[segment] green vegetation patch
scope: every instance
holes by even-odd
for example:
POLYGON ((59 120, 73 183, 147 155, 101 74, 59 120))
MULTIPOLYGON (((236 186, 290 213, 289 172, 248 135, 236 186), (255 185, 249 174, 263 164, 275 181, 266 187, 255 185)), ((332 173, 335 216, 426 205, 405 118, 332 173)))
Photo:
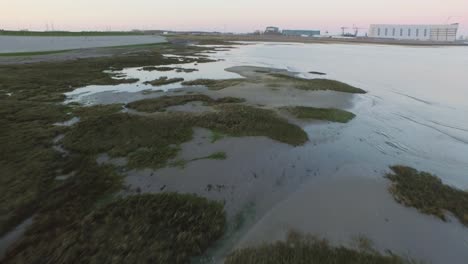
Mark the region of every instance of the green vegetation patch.
POLYGON ((198 71, 198 69, 189 68, 173 67, 164 67, 146 66, 141 68, 142 71, 172 71, 188 73, 196 71, 198 71))
POLYGON ((149 167, 158 168, 165 165, 167 160, 175 157, 179 149, 177 145, 191 139, 192 135, 191 122, 186 123, 182 121, 187 118, 182 115, 164 115, 152 117, 146 117, 121 113, 116 114, 102 115, 88 118, 83 120, 76 125, 74 129, 67 132, 63 142, 64 146, 69 150, 83 154, 92 154, 107 153, 113 157, 119 157, 128 156, 129 160, 129 166, 134 167, 149 167))
POLYGON ((1 147, 0 158, 0 236, 4 234, 9 230, 31 215, 37 207, 41 197, 46 194, 56 175, 56 171, 61 167, 64 160, 53 148, 52 140, 66 128, 54 126, 54 122, 63 122, 70 118, 66 114, 68 110, 65 106, 53 103, 40 103, 29 101, 6 99, 0 99, 0 143, 1 147))
POLYGON ((226 136, 222 133, 218 131, 211 131, 210 140, 211 138, 211 143, 215 143, 216 141, 220 140, 226 136))
POLYGON ((209 105, 212 105, 226 103, 240 103, 246 101, 239 98, 230 97, 226 97, 218 99, 213 99, 209 96, 198 94, 186 94, 188 95, 174 96, 164 96, 156 98, 148 99, 132 102, 127 105, 128 108, 131 108, 141 112, 153 112, 164 111, 167 107, 186 104, 190 102, 199 101, 203 102, 209 105))
MULTIPOLYGON (((116 70, 128 67, 140 67, 146 65, 164 65, 182 63, 178 58, 166 58, 160 54, 165 53, 187 55, 209 49, 200 47, 186 46, 181 47, 168 44, 150 46, 136 47, 130 51, 126 49, 114 56, 82 59, 59 62, 46 62, 16 65, 0 65, 0 144, 2 148, 0 156, 0 190, 2 197, 0 201, 0 235, 4 234, 41 209, 44 203, 52 198, 49 193, 57 183, 54 178, 80 169, 78 164, 74 160, 87 158, 94 160, 93 156, 87 156, 89 152, 75 153, 70 153, 73 157, 66 157, 54 149, 54 138, 74 128, 58 127, 53 124, 68 120, 77 115, 81 117, 83 121, 96 119, 100 114, 105 116, 122 110, 120 105, 81 108, 78 104, 61 105, 65 98, 64 93, 69 92, 76 88, 91 85, 113 85, 130 81, 113 79, 111 74, 104 72, 110 69, 116 70)), ((184 62, 195 62, 197 59, 184 59, 184 62)))
POLYGON ((297 118, 302 119, 308 119, 325 120, 335 122, 346 123, 353 119, 356 116, 353 113, 343 110, 331 108, 319 108, 300 106, 293 107, 287 107, 281 108, 286 110, 292 114, 297 118))
POLYGON ((334 80, 324 79, 305 79, 287 75, 279 73, 273 73, 269 75, 281 80, 293 82, 295 88, 303 90, 317 91, 320 90, 328 90, 341 92, 363 94, 367 92, 359 88, 354 87, 345 83, 334 80))
POLYGON ((152 81, 147 81, 143 83, 145 84, 149 84, 153 86, 160 86, 174 83, 181 82, 185 79, 181 78, 169 78, 165 76, 164 76, 162 77, 161 77, 152 81))
POLYGON ((198 79, 196 80, 183 82, 182 85, 191 86, 205 86, 211 90, 220 90, 229 87, 238 85, 249 81, 248 79, 243 79, 239 78, 237 79, 224 79, 220 80, 210 79, 198 79))
POLYGON ((62 225, 54 227, 43 226, 42 233, 28 233, 18 246, 8 253, 5 263, 16 263, 20 261, 27 263, 51 262, 58 263, 74 263, 78 260, 84 263, 189 263, 192 257, 200 255, 216 240, 223 234, 225 227, 225 217, 222 204, 195 196, 170 193, 153 195, 148 194, 121 198, 95 209, 76 222, 62 223, 68 220, 65 215, 53 214, 62 225))
POLYGON ((28 52, 20 52, 4 53, 0 53, 0 57, 7 57, 26 56, 34 56, 43 55, 56 54, 68 52, 73 50, 57 50, 53 51, 46 51, 28 52))
POLYGON ((298 264, 307 263, 334 264, 392 264, 415 263, 394 255, 383 255, 371 250, 355 250, 342 247, 335 247, 331 245, 325 240, 321 240, 311 236, 306 236, 292 231, 285 242, 281 241, 271 244, 265 244, 258 247, 248 248, 237 250, 230 254, 226 259, 225 264, 246 264, 267 263, 271 264, 278 263, 298 264))
POLYGON ((209 112, 197 117, 196 126, 207 128, 216 131, 232 136, 266 136, 272 139, 295 146, 304 144, 308 139, 307 135, 299 126, 289 123, 286 119, 279 117, 273 110, 262 109, 244 105, 234 104, 221 104, 214 107, 220 111, 214 112, 209 112))
POLYGON ((223 104, 215 106, 218 111, 200 114, 180 113, 164 113, 154 116, 142 116, 120 113, 90 117, 82 120, 66 133, 63 143, 66 149, 85 155, 95 155, 101 153, 107 153, 113 157, 129 157, 129 166, 137 168, 148 167, 158 168, 166 165, 168 160, 174 158, 179 150, 178 145, 191 139, 193 134, 192 127, 203 127, 233 136, 266 136, 278 141, 294 145, 301 145, 308 140, 307 134, 299 127, 289 123, 284 119, 279 117, 274 111, 255 108, 248 106, 233 104, 223 104))
POLYGON ((167 67, 161 66, 163 67, 148 66, 142 67, 142 71, 171 71, 175 69, 174 67, 167 67))
POLYGON ((127 55, 101 58, 93 58, 62 62, 48 62, 20 65, 14 65, 0 66, 0 89, 13 94, 7 99, 25 100, 25 99, 37 101, 60 102, 65 99, 64 93, 71 91, 76 88, 91 85, 116 85, 122 83, 134 82, 138 80, 115 79, 109 74, 103 71, 110 69, 121 69, 125 67, 133 67, 151 64, 164 64, 175 63, 179 60, 165 58, 159 54, 155 53, 144 56, 127 55))
POLYGON ((465 226, 468 226, 468 192, 460 190, 444 184, 439 178, 426 172, 420 172, 412 168, 403 166, 394 166, 390 168, 395 173, 385 176, 393 182, 390 190, 396 201, 407 206, 416 208, 422 213, 435 215, 446 222, 446 217, 444 211, 449 211, 455 215, 465 226))

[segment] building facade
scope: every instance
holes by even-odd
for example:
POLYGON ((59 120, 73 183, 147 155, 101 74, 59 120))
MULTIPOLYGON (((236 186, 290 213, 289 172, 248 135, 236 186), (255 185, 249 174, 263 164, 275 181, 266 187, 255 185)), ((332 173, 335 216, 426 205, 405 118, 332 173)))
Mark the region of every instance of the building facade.
POLYGON ((266 28, 264 32, 264 34, 280 34, 280 31, 278 27, 277 27, 270 26, 266 28))
POLYGON ((302 36, 309 37, 316 36, 320 35, 320 30, 282 30, 282 34, 286 36, 302 36))
POLYGON ((380 24, 372 24, 369 29, 368 36, 374 38, 385 38, 389 39, 410 40, 432 41, 436 41, 451 42, 456 41, 457 32, 458 28, 458 24, 436 25, 402 25, 380 24))

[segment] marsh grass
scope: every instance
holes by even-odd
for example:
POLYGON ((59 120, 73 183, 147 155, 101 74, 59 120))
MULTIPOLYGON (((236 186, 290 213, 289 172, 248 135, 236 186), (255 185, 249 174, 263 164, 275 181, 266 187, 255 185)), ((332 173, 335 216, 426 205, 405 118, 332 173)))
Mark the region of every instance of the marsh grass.
POLYGON ((167 67, 161 66, 163 67, 150 66, 146 66, 141 68, 142 71, 171 71, 175 69, 174 67, 167 67))
POLYGON ((415 263, 414 261, 404 259, 395 255, 383 255, 376 252, 372 252, 332 246, 328 242, 309 235, 303 235, 296 232, 290 232, 286 241, 280 241, 270 244, 265 244, 257 247, 240 249, 233 252, 226 259, 225 264, 259 264, 264 263, 273 264, 277 263, 286 264, 318 263, 321 264, 392 264, 415 263))
POLYGON ((52 139, 63 132, 67 128, 54 126, 54 122, 63 122, 70 118, 67 115, 68 107, 54 103, 39 103, 31 101, 8 99, 4 100, 0 99, 0 143, 2 151, 0 153, 0 191, 2 198, 0 202, 0 236, 31 215, 40 203, 41 199, 48 191, 49 186, 53 183, 57 171, 65 160, 53 148, 52 139))
POLYGON ((198 69, 185 68, 177 67, 164 67, 146 66, 139 69, 142 71, 172 71, 188 73, 196 71, 198 71, 198 69))
POLYGON ((33 56, 46 55, 63 53, 73 51, 71 50, 55 50, 53 51, 46 51, 28 52, 20 52, 4 53, 0 53, 0 57, 15 57, 19 56, 26 57, 33 56))
POLYGON ((109 58, 94 58, 60 62, 44 62, 31 64, 0 66, 0 90, 4 90, 13 94, 9 99, 42 101, 51 102, 59 102, 65 99, 64 93, 71 91, 75 88, 90 85, 116 85, 122 83, 134 82, 138 80, 115 79, 109 74, 103 71, 111 68, 116 69, 121 69, 124 67, 132 67, 148 64, 164 64, 177 63, 177 60, 165 58, 157 53, 145 56, 134 56, 129 55, 117 56, 109 58))
POLYGON ((224 138, 225 136, 224 134, 218 131, 211 131, 210 140, 211 143, 215 143, 215 142, 220 140, 224 138))
POLYGON ((353 113, 343 110, 332 108, 319 108, 300 106, 295 106, 293 107, 286 107, 280 108, 289 112, 297 118, 302 119, 309 119, 324 120, 333 122, 346 123, 352 120, 356 116, 353 113))
MULTIPOLYGON (((111 75, 106 72, 110 69, 116 70, 128 67, 140 67, 146 65, 163 65, 198 61, 194 59, 185 59, 181 62, 176 58, 166 58, 160 53, 168 53, 182 55, 212 49, 207 47, 175 46, 168 44, 161 45, 116 49, 116 56, 81 59, 59 62, 43 62, 37 63, 0 66, 0 134, 0 144, 2 148, 0 155, 0 192, 3 196, 0 200, 0 235, 4 234, 41 209, 44 204, 53 197, 47 195, 57 184, 55 177, 79 170, 79 166, 54 149, 53 138, 72 129, 65 127, 58 127, 53 124, 68 120, 75 115, 81 116, 83 122, 88 119, 94 120, 100 115, 106 116, 112 113, 120 111, 121 106, 109 106, 82 108, 76 104, 64 105, 60 103, 65 99, 64 93, 71 91, 75 88, 90 85, 111 85, 129 81, 113 79, 111 75)), ((79 154, 71 154, 93 159, 94 152, 84 151, 79 154)), ((110 138, 102 138, 105 142, 110 138)), ((131 133, 126 136, 131 137, 131 133)))
POLYGON ((266 136, 272 139, 295 146, 301 145, 308 141, 308 136, 299 126, 289 123, 286 119, 279 117, 273 110, 262 109, 244 105, 234 104, 220 104, 213 107, 219 111, 205 113, 197 118, 196 126, 207 128, 211 130, 216 131, 232 136, 266 136))
POLYGON ((164 111, 167 107, 186 104, 187 103, 197 101, 203 102, 208 105, 213 105, 225 103, 241 103, 246 100, 238 98, 230 97, 226 97, 218 99, 213 99, 208 96, 200 94, 186 94, 188 95, 172 96, 163 96, 156 98, 146 99, 129 103, 126 107, 142 112, 153 112, 164 111))
MULTIPOLYGON (((131 254, 124 250, 126 244, 136 244, 142 241, 133 235, 131 243, 105 228, 99 220, 88 222, 89 217, 114 201, 116 192, 122 189, 122 179, 112 166, 100 166, 95 162, 100 150, 107 150, 117 156, 134 154, 133 160, 138 166, 160 164, 177 152, 177 143, 189 140, 192 134, 191 126, 180 124, 177 116, 158 118, 131 117, 121 112, 122 105, 83 107, 75 103, 63 106, 64 93, 83 86, 95 84, 116 84, 127 81, 113 79, 111 74, 105 73, 110 69, 116 70, 128 67, 140 67, 146 65, 161 65, 188 62, 196 59, 187 59, 182 62, 174 58, 165 58, 160 54, 170 50, 171 54, 188 53, 208 49, 197 47, 174 47, 170 45, 155 45, 122 50, 126 52, 115 56, 67 61, 0 66, 0 144, 2 148, 0 155, 0 194, 0 235, 4 234, 34 214, 34 221, 25 234, 8 252, 2 263, 66 263, 87 262, 105 263, 112 262, 111 256, 116 256, 120 262, 131 254), (54 150, 54 137, 65 135, 64 139, 71 148, 65 147, 68 153, 64 155, 54 150), (67 120, 78 115, 81 121, 71 127, 60 127, 53 124, 67 120), (151 130, 142 133, 141 129, 157 127, 155 136, 151 130), (60 181, 56 181, 56 177, 62 175, 72 175, 60 181), (91 138, 102 133, 98 143, 91 138), (83 231, 92 224, 96 225, 88 232, 83 231), (117 243, 111 242, 113 233, 117 243), (106 237, 105 241, 100 238, 102 234, 106 237), (145 156, 143 162, 137 159, 145 156)), ((125 210, 131 210, 132 203, 118 200, 113 206, 121 206, 116 214, 103 218, 112 223, 119 223, 120 219, 125 219, 124 231, 135 230, 141 234, 148 229, 141 230, 140 226, 150 226, 146 219, 138 217, 139 213, 125 215, 125 210)), ((187 236, 183 229, 180 233, 173 233, 183 239, 177 240, 170 236, 165 236, 172 242, 171 247, 178 249, 177 245, 188 245, 181 255, 168 263, 184 262, 188 255, 203 250, 207 244, 195 241, 207 241, 211 238, 201 235, 187 236)), ((184 226, 185 218, 194 216, 186 211, 180 216, 178 207, 167 204, 157 207, 180 217, 167 222, 161 221, 159 226, 166 224, 168 228, 184 226)), ((212 234, 219 225, 207 227, 200 222, 192 228, 202 228, 204 234, 212 234)), ((174 256, 179 253, 167 248, 159 250, 158 256, 174 256)), ((132 251, 133 256, 143 256, 137 251, 146 249, 144 244, 132 251)), ((191 199, 182 197, 182 203, 190 204, 191 199)), ((135 263, 141 260, 129 259, 135 263)), ((172 202, 173 198, 165 201, 172 202)))
POLYGON ((152 81, 147 81, 143 83, 145 84, 149 84, 153 86, 160 86, 174 83, 181 82, 185 79, 181 78, 169 78, 165 76, 164 76, 162 77, 161 77, 152 81))
POLYGON ((305 79, 284 74, 278 73, 271 73, 270 76, 274 77, 279 80, 284 81, 292 82, 295 88, 303 90, 317 91, 322 90, 328 90, 341 92, 362 94, 366 93, 366 91, 352 86, 345 83, 334 80, 324 79, 305 79))
MULTIPOLYGON (((84 216, 67 218, 69 211, 61 211, 47 215, 56 221, 57 228, 52 228, 47 225, 37 227, 34 233, 29 232, 17 247, 8 253, 4 263, 42 263, 47 256, 47 262, 62 263, 76 263, 78 259, 80 263, 188 263, 192 257, 200 255, 216 240, 222 235, 225 227, 225 217, 222 204, 194 196, 169 193, 155 195, 147 194, 115 199, 91 211, 87 210, 76 213, 84 216)), ((68 210, 80 208, 67 206, 68 210)), ((44 224, 51 221, 48 219, 44 224)))
POLYGON ((301 145, 308 140, 307 134, 299 127, 278 116, 274 111, 256 108, 248 106, 235 104, 221 104, 213 106, 219 111, 199 114, 183 113, 162 113, 155 116, 141 116, 122 113, 94 116, 81 120, 73 129, 66 132, 63 144, 68 150, 85 155, 96 155, 100 153, 107 153, 112 157, 129 157, 129 167, 138 168, 150 167, 157 168, 165 166, 168 160, 173 159, 177 154, 179 150, 177 146, 184 142, 191 140, 193 134, 192 127, 201 127, 220 132, 232 136, 266 136, 278 141, 293 145, 301 145))
POLYGON ((191 86, 205 86, 211 90, 220 90, 229 87, 238 85, 246 82, 250 82, 249 81, 248 79, 237 78, 239 79, 224 79, 220 80, 210 79, 198 79, 196 80, 183 82, 182 85, 191 86))
POLYGON ((147 167, 158 168, 164 166, 167 160, 175 157, 178 151, 176 146, 192 138, 192 131, 190 123, 182 122, 184 115, 163 115, 155 117, 145 117, 120 113, 103 115, 88 118, 78 123, 74 129, 66 133, 63 143, 66 148, 72 151, 86 155, 93 155, 101 153, 107 153, 113 157, 129 156, 129 167, 147 167))
POLYGON ((391 166, 393 173, 387 174, 387 178, 391 180, 393 184, 389 189, 396 201, 406 206, 417 208, 420 212, 436 216, 444 221, 447 221, 445 211, 451 212, 454 216, 458 218, 463 225, 468 226, 468 192, 446 185, 436 176, 426 172, 420 172, 412 168, 403 166, 391 166))

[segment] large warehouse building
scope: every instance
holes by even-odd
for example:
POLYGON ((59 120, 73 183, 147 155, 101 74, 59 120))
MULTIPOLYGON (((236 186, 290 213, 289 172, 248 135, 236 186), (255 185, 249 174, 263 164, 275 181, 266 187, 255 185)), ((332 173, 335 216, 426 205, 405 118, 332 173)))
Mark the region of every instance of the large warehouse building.
POLYGON ((282 30, 282 34, 288 36, 302 36, 309 37, 316 36, 320 35, 320 30, 282 30))
POLYGON ((393 39, 410 40, 433 41, 438 41, 451 42, 456 40, 457 32, 458 28, 458 24, 436 25, 402 25, 380 24, 372 24, 369 29, 368 36, 374 38, 384 38, 393 39))

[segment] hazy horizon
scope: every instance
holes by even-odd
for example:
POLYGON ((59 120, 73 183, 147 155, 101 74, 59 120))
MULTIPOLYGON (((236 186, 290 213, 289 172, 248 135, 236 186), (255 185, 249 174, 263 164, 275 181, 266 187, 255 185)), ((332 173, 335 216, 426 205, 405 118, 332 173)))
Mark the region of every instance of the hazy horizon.
POLYGON ((357 0, 353 1, 331 0, 316 3, 304 0, 279 1, 263 0, 253 1, 241 0, 228 2, 212 0, 201 0, 195 1, 181 0, 163 1, 135 0, 131 2, 103 0, 98 2, 89 0, 76 1, 68 0, 44 0, 39 2, 30 0, 17 0, 1 7, 0 29, 59 30, 79 31, 84 30, 118 30, 147 29, 233 32, 237 33, 261 30, 270 25, 282 28, 305 29, 318 29, 332 33, 339 33, 342 26, 351 27, 355 25, 362 28, 361 32, 366 32, 370 24, 431 24, 460 23, 459 35, 468 35, 468 0, 414 0, 410 2, 401 0, 388 1, 378 0, 357 0))

